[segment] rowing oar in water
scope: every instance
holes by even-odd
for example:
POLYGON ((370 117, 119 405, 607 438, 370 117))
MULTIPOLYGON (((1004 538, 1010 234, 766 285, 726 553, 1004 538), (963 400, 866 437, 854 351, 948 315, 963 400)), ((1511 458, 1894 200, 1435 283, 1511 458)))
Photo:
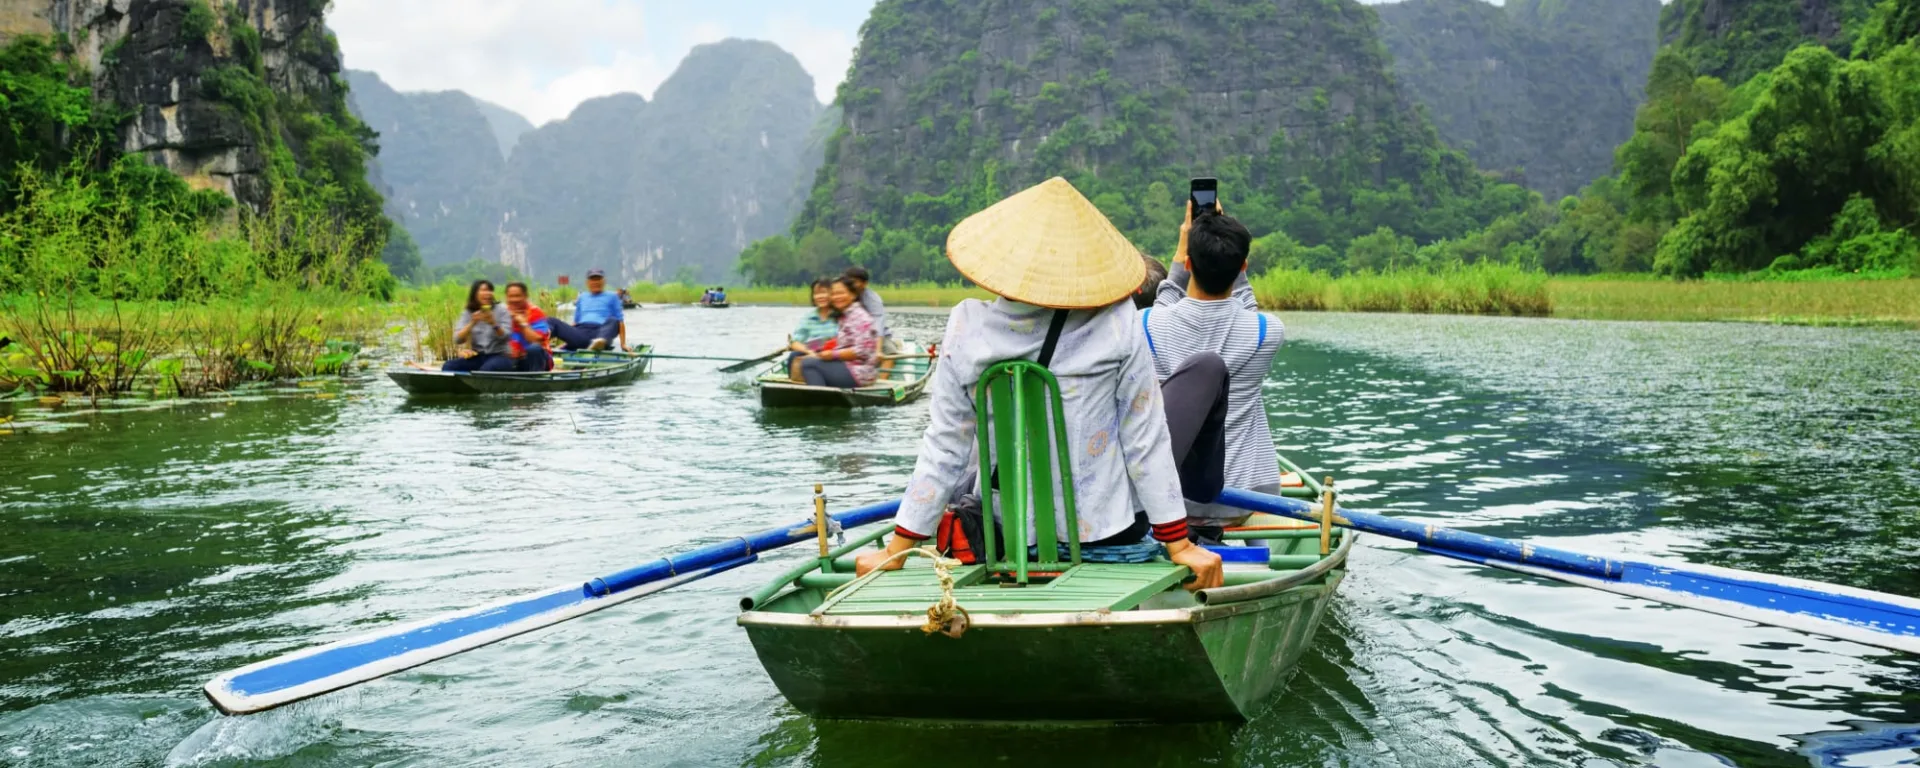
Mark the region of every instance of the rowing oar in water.
POLYGON ((766 363, 790 351, 789 349, 783 348, 772 353, 757 358, 740 361, 734 364, 720 368, 719 373, 739 373, 760 364, 766 363))
MULTIPOLYGON (((205 694, 226 714, 256 713, 375 679, 568 620, 754 562, 760 553, 818 537, 819 527, 809 521, 798 527, 776 528, 686 552, 580 584, 573 583, 290 653, 219 675, 205 686, 205 694)), ((841 527, 852 528, 891 518, 898 511, 898 500, 864 507, 833 516, 841 527)))
MULTIPOLYGON (((1534 545, 1342 508, 1334 510, 1333 525, 1412 542, 1425 552, 1671 605, 1888 649, 1920 654, 1920 600, 1831 584, 1718 567, 1650 559, 1609 558, 1534 545)), ((1217 501, 1232 507, 1316 522, 1321 519, 1317 507, 1305 501, 1231 489, 1224 491, 1217 501)))
POLYGON ((769 361, 788 351, 783 349, 776 352, 753 359, 743 359, 735 357, 726 357, 664 354, 653 353, 635 354, 630 357, 673 360, 729 362, 733 363, 718 370, 724 373, 736 373, 769 361))

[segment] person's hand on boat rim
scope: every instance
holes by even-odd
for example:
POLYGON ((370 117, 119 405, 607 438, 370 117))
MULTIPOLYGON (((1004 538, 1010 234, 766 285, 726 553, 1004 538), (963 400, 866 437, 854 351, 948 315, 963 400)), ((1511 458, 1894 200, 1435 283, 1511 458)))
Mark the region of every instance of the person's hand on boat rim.
POLYGON ((1165 544, 1169 558, 1173 563, 1186 566, 1193 573, 1195 578, 1184 585, 1189 592, 1222 586, 1223 581, 1222 557, 1206 548, 1184 540, 1165 544))
POLYGON ((868 550, 856 557, 856 577, 863 576, 877 568, 885 570, 899 570, 904 564, 905 558, 890 560, 895 554, 917 547, 920 543, 896 534, 890 538, 887 548, 880 550, 868 550))

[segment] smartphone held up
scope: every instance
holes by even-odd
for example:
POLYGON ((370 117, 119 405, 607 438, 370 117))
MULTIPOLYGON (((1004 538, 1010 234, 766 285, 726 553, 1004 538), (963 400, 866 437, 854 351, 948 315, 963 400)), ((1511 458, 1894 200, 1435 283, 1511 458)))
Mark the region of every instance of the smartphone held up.
POLYGON ((1193 213, 1196 217, 1203 211, 1217 211, 1218 197, 1218 178, 1202 177, 1192 179, 1190 185, 1190 199, 1193 213))

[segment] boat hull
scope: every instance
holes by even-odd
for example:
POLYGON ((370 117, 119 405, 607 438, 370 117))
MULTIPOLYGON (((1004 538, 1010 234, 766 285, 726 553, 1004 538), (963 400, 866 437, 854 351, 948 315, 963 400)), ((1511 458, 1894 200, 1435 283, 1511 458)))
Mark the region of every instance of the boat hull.
POLYGON ((610 353, 560 353, 560 358, 571 363, 591 366, 536 373, 499 372, 453 373, 402 370, 389 372, 389 377, 412 396, 469 396, 493 394, 538 394, 575 391, 628 384, 646 374, 652 358, 642 356, 651 349, 642 347, 633 355, 610 353))
POLYGON ((1247 719, 1282 685, 1309 647, 1345 571, 1334 571, 1321 581, 1258 600, 1222 605, 1099 613, 1012 614, 974 617, 974 625, 959 639, 921 632, 924 616, 811 616, 806 601, 819 599, 817 593, 799 590, 739 618, 765 668, 785 697, 800 711, 817 718, 859 720, 1177 722, 1247 719))
POLYGON ((852 408, 901 405, 914 401, 925 391, 926 379, 892 387, 871 387, 852 390, 828 387, 817 387, 781 382, 764 382, 760 383, 761 405, 766 408, 852 408))
MULTIPOLYGON (((905 405, 918 399, 924 392, 931 379, 934 360, 910 358, 897 360, 886 373, 891 382, 885 380, 873 386, 851 389, 811 386, 792 382, 787 376, 784 362, 777 363, 754 380, 763 408, 777 409, 802 408, 841 409, 905 405)), ((924 347, 908 343, 903 351, 910 355, 924 353, 924 347)))
POLYGON ((466 377, 456 373, 403 370, 388 371, 388 376, 411 396, 467 396, 480 394, 466 384, 466 377))

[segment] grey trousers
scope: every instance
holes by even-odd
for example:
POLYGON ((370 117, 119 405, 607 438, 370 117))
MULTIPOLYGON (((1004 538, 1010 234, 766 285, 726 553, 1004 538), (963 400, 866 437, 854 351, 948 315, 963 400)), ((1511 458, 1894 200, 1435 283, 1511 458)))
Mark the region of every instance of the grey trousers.
POLYGON ((1161 385, 1174 458, 1178 467, 1184 498, 1201 503, 1212 503, 1224 487, 1224 472, 1226 455, 1225 422, 1228 406, 1229 375, 1224 361, 1216 352, 1202 352, 1189 357, 1161 385))

